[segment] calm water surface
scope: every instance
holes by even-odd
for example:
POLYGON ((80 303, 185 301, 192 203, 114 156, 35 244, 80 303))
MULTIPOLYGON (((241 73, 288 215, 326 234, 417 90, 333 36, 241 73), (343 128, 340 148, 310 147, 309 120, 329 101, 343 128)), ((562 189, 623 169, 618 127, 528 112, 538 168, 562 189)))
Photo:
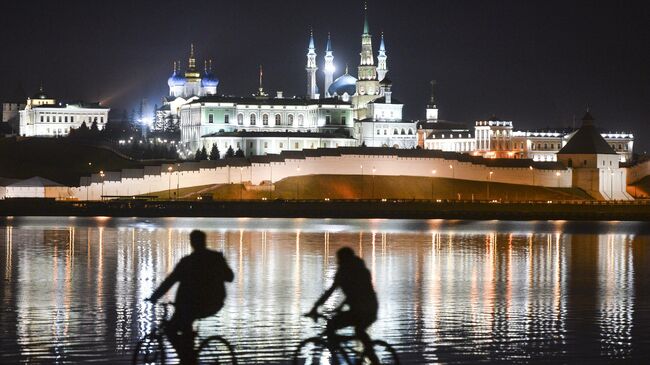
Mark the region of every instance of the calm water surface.
POLYGON ((157 318, 154 309, 143 301, 183 255, 190 253, 188 234, 193 227, 207 230, 209 247, 223 251, 235 273, 235 281, 227 286, 228 299, 220 315, 198 323, 201 336, 219 333, 231 341, 243 363, 285 363, 300 340, 315 334, 321 329, 302 316, 332 280, 336 268, 335 251, 348 244, 363 257, 372 273, 380 302, 379 320, 371 327, 371 335, 393 343, 406 363, 468 363, 589 362, 594 363, 639 362, 650 359, 650 229, 646 223, 499 222, 368 220, 246 219, 127 219, 67 218, 19 218, 0 220, 0 363, 127 363, 136 340, 149 331, 157 318))

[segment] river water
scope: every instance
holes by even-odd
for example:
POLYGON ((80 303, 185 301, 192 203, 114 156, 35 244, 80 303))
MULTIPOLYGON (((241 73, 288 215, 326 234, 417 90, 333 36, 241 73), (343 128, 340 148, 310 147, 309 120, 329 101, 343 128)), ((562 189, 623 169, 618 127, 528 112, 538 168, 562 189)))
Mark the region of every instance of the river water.
MULTIPOLYGON (((0 363, 128 363, 136 340, 150 330, 161 313, 143 301, 172 269, 177 261, 190 252, 189 233, 193 228, 205 229, 209 247, 223 251, 236 276, 234 282, 227 285, 228 296, 225 307, 217 316, 198 322, 200 336, 220 333, 234 345, 241 363, 286 363, 300 340, 318 333, 321 328, 302 316, 331 282, 336 269, 335 250, 348 244, 362 257, 371 271, 380 302, 379 318, 370 331, 372 337, 381 338, 395 345, 404 363, 473 363, 588 362, 592 363, 639 362, 650 360, 650 228, 644 223, 501 222, 378 220, 258 219, 181 219, 43 218, 5 218, 0 225, 0 363)), ((340 296, 328 303, 329 308, 335 307, 340 296)), ((173 300, 173 290, 165 298, 173 300)))

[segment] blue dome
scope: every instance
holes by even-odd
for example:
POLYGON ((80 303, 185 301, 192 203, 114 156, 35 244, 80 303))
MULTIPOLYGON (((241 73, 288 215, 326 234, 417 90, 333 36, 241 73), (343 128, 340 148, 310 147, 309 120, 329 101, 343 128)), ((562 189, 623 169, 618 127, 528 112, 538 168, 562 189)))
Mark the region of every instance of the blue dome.
POLYGON ((346 73, 338 78, 332 83, 328 89, 329 95, 337 95, 341 96, 346 93, 349 95, 354 95, 356 91, 356 85, 357 79, 354 77, 346 73))
POLYGON ((216 88, 218 86, 220 81, 214 74, 210 73, 205 73, 202 78, 202 79, 201 83, 202 87, 214 87, 216 88))
POLYGON ((186 83, 186 79, 175 71, 170 77, 168 80, 168 85, 169 87, 178 86, 184 86, 186 83))

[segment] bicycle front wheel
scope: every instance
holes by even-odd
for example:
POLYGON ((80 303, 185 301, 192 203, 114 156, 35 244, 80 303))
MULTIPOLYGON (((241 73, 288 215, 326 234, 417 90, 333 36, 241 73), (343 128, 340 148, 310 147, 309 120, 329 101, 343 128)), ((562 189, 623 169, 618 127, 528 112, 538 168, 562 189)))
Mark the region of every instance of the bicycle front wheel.
POLYGON ((395 350, 391 345, 384 341, 380 340, 373 340, 372 343, 372 348, 376 357, 374 361, 369 354, 365 353, 363 359, 360 363, 364 365, 399 365, 399 360, 397 356, 397 352, 395 350))
POLYGON ((198 364, 204 364, 202 365, 213 364, 236 365, 237 362, 234 350, 228 341, 219 336, 213 336, 206 339, 201 342, 197 351, 198 355, 198 364))
POLYGON ((156 334, 152 333, 142 338, 137 344, 134 351, 132 362, 134 364, 159 364, 164 365, 166 361, 166 355, 162 338, 156 334))
MULTIPOLYGON (((294 354, 293 361, 293 365, 326 365, 333 364, 332 359, 332 355, 326 345, 325 341, 319 337, 312 337, 301 342, 296 350, 294 354)), ((345 360, 340 360, 339 364, 347 364, 345 360)))

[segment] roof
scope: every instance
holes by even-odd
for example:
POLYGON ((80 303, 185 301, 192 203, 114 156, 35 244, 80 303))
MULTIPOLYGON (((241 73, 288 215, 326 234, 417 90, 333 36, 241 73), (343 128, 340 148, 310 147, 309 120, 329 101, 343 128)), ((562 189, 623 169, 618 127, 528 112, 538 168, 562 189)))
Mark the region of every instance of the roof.
MULTIPOLYGON (((383 97, 381 97, 370 102, 370 103, 377 104, 384 104, 386 103, 386 99, 385 96, 383 97)), ((399 99, 393 98, 391 96, 391 104, 403 104, 399 99)))
POLYGON ((353 139, 349 135, 342 133, 330 133, 308 132, 284 131, 236 131, 234 132, 220 132, 204 135, 201 137, 237 137, 241 138, 248 137, 258 137, 281 138, 310 138, 333 139, 353 139))
POLYGON ((101 106, 99 102, 87 102, 76 101, 72 102, 61 102, 57 104, 50 104, 38 105, 33 107, 34 109, 41 108, 49 108, 64 109, 68 107, 78 108, 93 109, 108 109, 110 108, 101 106))
POLYGON ((557 154, 617 154, 603 138, 593 123, 593 118, 588 111, 583 118, 583 124, 562 149, 557 154))
POLYGON ((22 180, 20 180, 6 186, 13 187, 63 187, 63 185, 48 179, 37 176, 22 180))
POLYGON ((335 98, 312 99, 300 98, 266 98, 246 97, 215 95, 201 97, 189 103, 190 104, 205 103, 230 103, 256 105, 303 105, 305 106, 310 105, 352 105, 348 102, 345 102, 339 99, 335 98))
POLYGON ((431 130, 435 131, 440 130, 456 130, 471 131, 473 134, 474 128, 469 129, 466 124, 462 123, 443 120, 438 120, 434 122, 428 121, 424 121, 418 122, 418 127, 427 130, 431 130))

